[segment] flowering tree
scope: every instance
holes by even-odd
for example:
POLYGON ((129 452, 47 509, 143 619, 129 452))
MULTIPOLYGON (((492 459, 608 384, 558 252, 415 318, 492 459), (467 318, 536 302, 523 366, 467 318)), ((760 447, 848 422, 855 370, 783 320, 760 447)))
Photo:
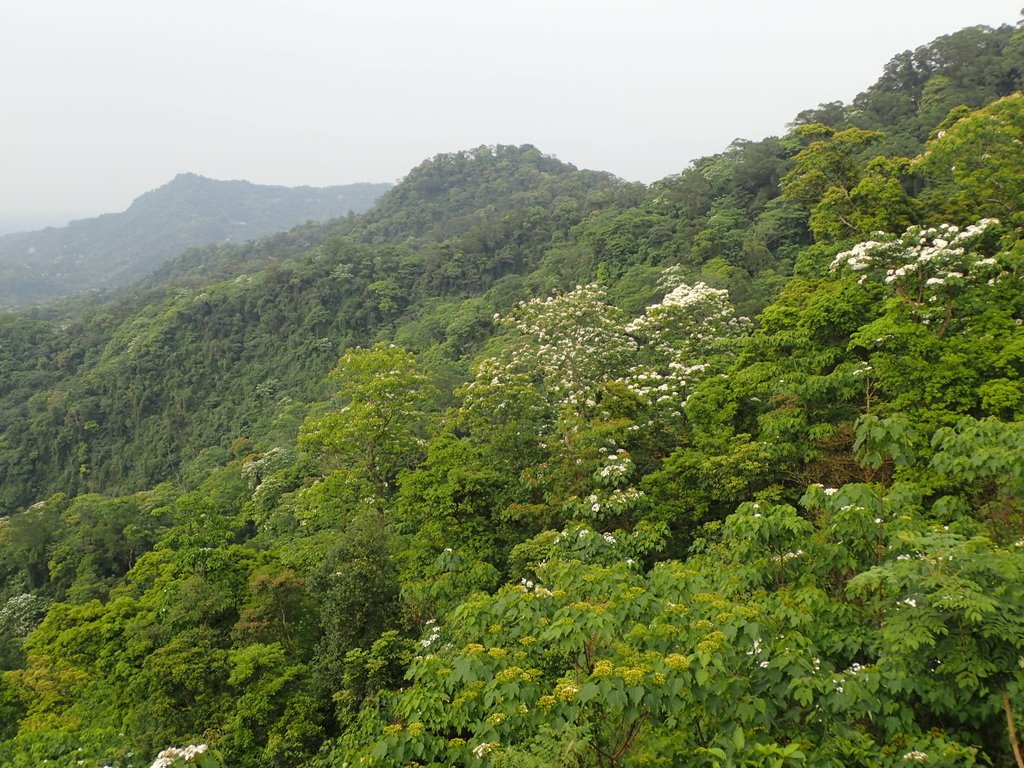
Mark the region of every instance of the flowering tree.
POLYGON ((954 312, 954 301, 970 286, 980 284, 994 285, 1005 276, 1005 267, 996 256, 986 255, 986 246, 990 247, 1001 223, 995 219, 984 219, 962 229, 953 224, 941 224, 935 227, 910 227, 900 236, 882 234, 878 240, 865 241, 837 255, 832 263, 832 271, 847 269, 862 274, 861 281, 880 281, 890 288, 912 308, 915 317, 926 325, 932 325, 943 335, 954 312))
POLYGON ((186 768, 186 766, 197 766, 201 768, 222 768, 223 763, 215 753, 208 750, 208 744, 191 744, 183 748, 173 747, 166 748, 159 753, 149 768, 186 768))
POLYGON ((1021 377, 1022 312, 1019 247, 1005 248, 1006 229, 995 219, 984 219, 962 228, 952 224, 910 228, 900 235, 881 234, 837 255, 831 267, 835 273, 853 279, 882 300, 876 304, 883 311, 851 335, 853 343, 847 348, 864 362, 867 411, 877 401, 886 411, 921 414, 925 408, 933 412, 925 418, 932 424, 951 421, 941 413, 1011 416, 1024 405, 1024 382, 1021 377))
MULTIPOLYGON (((633 321, 607 302, 604 290, 596 285, 581 286, 566 294, 522 303, 502 324, 518 335, 518 341, 499 354, 479 363, 475 380, 463 390, 466 409, 485 407, 495 394, 529 381, 541 392, 544 406, 548 409, 548 431, 553 430, 559 417, 591 418, 611 416, 601 401, 616 384, 621 385, 644 405, 679 419, 685 398, 694 385, 722 365, 722 353, 750 327, 746 319, 736 317, 725 290, 713 289, 701 282, 691 287, 680 282, 677 270, 668 270, 661 283, 666 296, 633 321)), ((499 398, 493 409, 509 399, 499 398)))
POLYGON ((678 271, 671 267, 662 278, 661 287, 668 291, 659 303, 649 306, 644 314, 629 323, 627 330, 636 341, 638 351, 636 362, 624 379, 629 389, 662 418, 680 419, 682 406, 695 385, 711 374, 721 371, 736 348, 736 342, 749 330, 750 322, 745 318, 736 316, 726 290, 714 289, 701 282, 691 285, 679 282, 678 271))
POLYGON ((489 387, 504 388, 521 377, 527 377, 541 392, 555 414, 566 410, 586 414, 593 414, 602 385, 624 374, 638 346, 627 330, 627 321, 624 313, 607 303, 605 289, 593 284, 579 287, 568 293, 521 303, 513 313, 501 320, 501 324, 518 336, 517 341, 496 356, 484 360, 478 365, 476 379, 463 392, 470 403, 482 399, 489 387))
POLYGON ((661 282, 664 298, 631 321, 607 300, 604 290, 596 285, 581 286, 566 294, 522 303, 502 322, 514 335, 508 347, 478 364, 476 378, 462 389, 461 418, 487 443, 499 442, 525 459, 520 469, 531 487, 543 490, 546 504, 559 510, 557 517, 564 521, 567 513, 588 520, 626 524, 642 495, 611 472, 632 459, 627 451, 653 444, 682 428, 685 401, 698 382, 722 372, 750 322, 736 316, 726 292, 703 284, 683 285, 678 270, 668 269, 661 282))
POLYGON ((741 505, 686 563, 662 562, 646 573, 624 557, 631 545, 628 535, 602 534, 575 524, 559 533, 531 574, 491 595, 479 593, 426 629, 408 673, 409 686, 378 712, 386 718, 375 739, 348 743, 336 761, 368 765, 429 764, 483 766, 527 765, 638 766, 666 763, 700 766, 764 766, 902 765, 917 762, 950 767, 981 764, 980 746, 963 740, 972 725, 1000 735, 1001 746, 984 745, 989 756, 1006 755, 1022 676, 1017 660, 1024 647, 1021 578, 1024 548, 999 548, 969 520, 945 527, 934 522, 944 505, 922 509, 922 496, 912 487, 851 484, 835 488, 811 486, 801 501, 815 523, 788 505, 754 502, 741 505))

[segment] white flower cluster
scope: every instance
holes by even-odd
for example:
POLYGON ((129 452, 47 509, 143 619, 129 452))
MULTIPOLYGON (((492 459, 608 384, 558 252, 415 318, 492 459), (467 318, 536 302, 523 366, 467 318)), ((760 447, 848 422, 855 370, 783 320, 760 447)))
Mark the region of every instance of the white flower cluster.
POLYGON ((849 250, 840 253, 835 257, 830 266, 831 271, 835 271, 844 266, 854 271, 864 271, 873 265, 880 252, 892 248, 897 244, 893 242, 884 242, 871 240, 859 243, 849 250))
POLYGON ((595 479, 606 480, 615 480, 621 478, 628 477, 634 469, 634 465, 627 451, 620 449, 614 453, 610 453, 604 457, 604 466, 599 469, 595 475, 595 479))
MULTIPOLYGON (((723 289, 714 289, 701 282, 691 286, 682 283, 666 294, 660 305, 656 305, 650 308, 648 314, 667 311, 671 307, 697 307, 704 309, 707 303, 718 304, 728 304, 728 291, 723 289)), ((723 314, 729 314, 726 310, 723 314)))
POLYGON ((677 272, 667 270, 666 297, 632 322, 617 308, 608 303, 604 289, 596 285, 579 286, 569 293, 523 302, 501 323, 519 334, 521 341, 479 364, 474 381, 463 389, 464 408, 485 412, 494 422, 503 424, 508 388, 534 394, 515 398, 518 405, 545 419, 554 429, 558 413, 601 417, 601 396, 608 383, 621 382, 644 403, 658 408, 658 418, 678 419, 682 414, 682 405, 694 385, 710 374, 708 360, 720 357, 750 325, 748 319, 736 317, 726 292, 701 283, 691 286, 679 283, 677 272))
POLYGON ((922 762, 928 759, 927 753, 915 750, 904 754, 902 759, 908 761, 922 762))
POLYGON ((638 363, 631 368, 623 382, 645 403, 673 408, 676 416, 681 415, 681 408, 693 386, 706 376, 709 367, 703 359, 723 353, 730 343, 745 333, 751 327, 748 319, 736 316, 726 290, 714 289, 699 281, 696 285, 677 284, 668 291, 660 303, 648 307, 644 314, 627 325, 627 331, 637 339, 641 352, 638 363))
POLYGON ((579 405, 593 405, 591 394, 594 386, 617 374, 636 351, 637 344, 624 329, 625 315, 607 302, 605 290, 596 284, 577 286, 573 292, 521 303, 516 311, 504 322, 534 343, 520 352, 533 359, 527 361, 513 360, 513 362, 527 362, 531 370, 541 372, 549 389, 579 405))
MULTIPOLYGON (((759 638, 755 638, 753 643, 751 649, 746 652, 746 655, 753 657, 754 656, 760 656, 764 650, 764 646, 759 638)), ((765 669, 770 666, 770 661, 767 659, 762 659, 757 663, 760 668, 765 669)))
POLYGON ((181 760, 187 763, 206 752, 208 748, 206 744, 200 744, 196 745, 189 745, 183 748, 171 747, 165 749, 158 754, 156 760, 151 764, 150 768, 170 768, 176 761, 181 760))
POLYGON ((535 584, 533 580, 525 578, 521 578, 520 586, 522 586, 526 592, 533 591, 535 595, 542 597, 549 597, 553 595, 553 592, 539 584, 535 584))
POLYGON ((294 459, 294 455, 290 450, 275 446, 260 457, 248 460, 243 463, 241 470, 251 489, 258 491, 260 485, 265 477, 274 472, 285 467, 294 459))
MULTIPOLYGON (((625 482, 633 473, 635 467, 627 451, 620 449, 609 452, 603 448, 603 464, 593 475, 593 479, 599 488, 584 499, 583 508, 584 516, 593 519, 599 519, 631 509, 637 501, 644 497, 644 493, 632 486, 625 486, 625 482)), ((605 534, 606 539, 611 534, 605 534)))
POLYGON ((49 603, 45 598, 27 593, 23 593, 9 598, 0 610, 0 629, 17 638, 24 638, 36 628, 44 616, 49 603))
POLYGON ((937 301, 940 289, 986 278, 993 285, 999 272, 998 259, 973 254, 972 249, 983 234, 1000 222, 996 219, 984 219, 962 229, 950 223, 928 228, 911 227, 900 236, 892 236, 860 243, 836 256, 831 265, 832 272, 844 267, 856 272, 864 272, 861 283, 871 277, 880 278, 884 284, 893 286, 906 297, 919 301, 937 301))
POLYGON ((498 746, 498 742, 486 742, 478 745, 472 749, 472 753, 478 758, 481 758, 485 755, 491 752, 498 746))
POLYGON ((644 492, 632 486, 622 489, 614 489, 606 500, 605 504, 617 510, 631 506, 632 504, 645 496, 644 492))
POLYGON ((437 624, 436 620, 432 619, 426 622, 426 627, 429 633, 427 637, 424 638, 420 641, 420 645, 424 648, 428 648, 441 638, 440 628, 437 624))

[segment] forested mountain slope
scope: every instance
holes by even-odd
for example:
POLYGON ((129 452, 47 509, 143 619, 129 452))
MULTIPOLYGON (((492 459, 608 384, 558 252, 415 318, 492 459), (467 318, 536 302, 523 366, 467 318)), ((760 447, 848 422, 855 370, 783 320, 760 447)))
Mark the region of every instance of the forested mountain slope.
POLYGON ((126 211, 72 222, 68 226, 0 236, 0 307, 29 304, 85 290, 122 285, 137 279, 188 248, 215 242, 248 240, 288 229, 304 221, 331 219, 349 212, 362 213, 388 188, 389 184, 357 184, 320 188, 258 185, 243 181, 219 181, 188 173, 179 175, 163 186, 139 196, 126 211))
POLYGON ((1024 96, 1013 60, 1021 32, 970 28, 898 58, 852 108, 832 104, 802 114, 785 136, 739 143, 647 188, 574 167, 527 147, 488 146, 426 160, 366 214, 295 230, 262 243, 189 252, 137 294, 51 318, 44 310, 0 319, 0 664, 0 762, 10 766, 147 766, 163 747, 205 744, 186 759, 212 766, 773 766, 784 768, 1013 765, 1024 718, 1024 185, 1024 96), (923 77, 955 80, 958 103, 931 119, 919 79, 899 79, 909 57, 923 77), (869 123, 852 122, 884 94, 903 107, 869 123))
POLYGON ((886 153, 913 155, 920 151, 929 135, 951 110, 959 106, 977 108, 1020 90, 1024 67, 1024 45, 1016 28, 1006 25, 995 29, 979 25, 940 37, 929 44, 897 55, 887 64, 881 77, 848 105, 835 102, 802 112, 797 119, 798 123, 822 122, 836 128, 855 127, 887 131, 886 153))
MULTIPOLYGON (((385 246, 370 246, 317 227, 322 244, 299 258, 203 287, 164 287, 146 294, 144 301, 129 299, 91 309, 61 330, 46 322, 13 317, 3 327, 10 356, 10 389, 0 390, 0 423, 7 437, 0 449, 1 503, 8 509, 51 491, 134 491, 171 477, 204 448, 226 449, 235 438, 263 437, 270 430, 282 397, 296 402, 296 408, 320 394, 320 382, 343 348, 395 333, 398 324, 407 325, 407 333, 439 337, 452 322, 463 328, 443 355, 455 365, 469 343, 485 338, 494 311, 525 294, 513 284, 486 301, 470 302, 455 319, 434 305, 439 300, 458 306, 465 295, 478 294, 504 276, 528 271, 543 252, 526 238, 545 244, 587 215, 589 196, 606 192, 610 200, 630 189, 609 175, 583 172, 523 147, 522 167, 544 162, 559 169, 545 191, 563 199, 562 221, 545 225, 532 197, 510 198, 498 172, 485 164, 449 174, 448 185, 472 191, 488 203, 488 215, 470 216, 455 204, 449 212, 466 219, 464 236, 440 243, 429 237, 385 246), (43 399, 20 387, 30 373, 48 381, 52 393, 43 399), (54 345, 45 355, 37 333, 54 345)), ((493 152, 518 157, 519 148, 496 148, 493 152)), ((449 156, 441 156, 427 163, 446 166, 449 156)))

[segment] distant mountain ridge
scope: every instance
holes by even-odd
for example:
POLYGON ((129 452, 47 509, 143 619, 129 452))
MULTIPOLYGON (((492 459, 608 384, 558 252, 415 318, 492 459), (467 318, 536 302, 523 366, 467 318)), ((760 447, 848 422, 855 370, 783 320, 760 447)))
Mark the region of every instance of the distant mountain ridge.
POLYGON ((368 210, 391 185, 387 183, 363 183, 325 187, 294 187, 259 185, 246 181, 220 181, 185 172, 164 185, 138 197, 125 211, 72 222, 64 227, 0 236, 0 308, 48 300, 92 289, 116 287, 132 282, 189 248, 217 242, 250 240, 279 232, 309 220, 321 221, 368 210))

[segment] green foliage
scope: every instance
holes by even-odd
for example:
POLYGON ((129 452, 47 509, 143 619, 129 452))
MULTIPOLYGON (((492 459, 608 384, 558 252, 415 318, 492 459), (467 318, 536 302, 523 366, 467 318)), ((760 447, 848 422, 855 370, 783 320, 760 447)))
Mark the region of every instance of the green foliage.
MULTIPOLYGON (((983 537, 934 530, 921 518, 911 489, 852 485, 839 489, 810 488, 803 503, 818 517, 814 524, 787 505, 746 504, 728 518, 713 542, 686 564, 666 561, 645 575, 623 561, 593 566, 584 559, 550 559, 521 584, 470 598, 442 623, 429 625, 408 674, 410 686, 386 707, 393 719, 373 741, 337 754, 333 759, 391 765, 408 759, 448 764, 549 764, 570 759, 584 765, 646 765, 657 758, 728 762, 777 758, 779 765, 834 765, 858 761, 887 763, 919 754, 940 765, 975 765, 982 745, 963 741, 971 724, 993 737, 1000 730, 1001 701, 988 696, 1017 680, 1022 627, 1018 621, 1021 553, 998 549, 983 537)), ((606 538, 582 529, 567 532, 572 542, 590 540, 615 548, 606 538)))
POLYGON ((884 463, 889 462, 898 467, 910 465, 913 457, 913 431, 906 419, 899 416, 880 418, 873 414, 867 414, 856 423, 856 437, 853 447, 856 452, 860 463, 872 469, 879 469, 884 463))
POLYGON ((1013 81, 1006 30, 973 29, 898 58, 854 110, 832 103, 800 115, 789 136, 734 144, 647 188, 569 166, 530 147, 484 147, 425 161, 367 216, 303 228, 256 243, 195 251, 172 263, 136 298, 0 320, 0 764, 146 768, 152 759, 249 768, 353 765, 810 767, 1009 764, 1021 701, 1024 363, 1024 253, 1012 205, 994 222, 983 195, 1011 192, 1013 99, 984 107, 996 75, 1013 81), (922 159, 908 159, 934 133, 922 159))
POLYGON ((853 106, 858 111, 849 118, 862 127, 891 130, 894 137, 887 142, 901 154, 914 155, 933 128, 953 109, 961 105, 977 108, 1021 89, 1023 75, 1017 30, 1008 24, 995 28, 975 26, 941 37, 912 51, 904 51, 890 60, 879 80, 855 99, 853 106))
POLYGON ((817 240, 836 240, 906 223, 913 209, 899 177, 906 172, 906 164, 899 161, 879 158, 865 165, 865 155, 869 147, 881 138, 882 133, 854 128, 838 131, 819 124, 797 126, 793 132, 795 140, 809 140, 808 145, 794 157, 794 168, 780 180, 784 197, 810 209, 809 225, 817 240))
POLYGON ((384 492, 396 477, 398 470, 412 462, 426 418, 425 407, 432 400, 428 377, 420 371, 413 356, 393 345, 380 344, 370 349, 357 349, 346 352, 328 377, 328 383, 334 390, 338 409, 322 416, 308 418, 300 431, 299 447, 322 456, 327 466, 359 467, 378 492, 384 492))
POLYGON ((391 556, 391 542, 379 519, 370 513, 350 521, 345 531, 346 535, 324 554, 324 559, 311 579, 312 592, 316 594, 321 625, 315 663, 321 684, 335 691, 343 676, 347 654, 357 648, 368 648, 382 633, 396 628, 400 623, 400 611, 398 574, 391 556))
POLYGON ((977 219, 987 217, 998 218, 1017 227, 1024 224, 1021 211, 1024 200, 1020 146, 1024 133, 1024 95, 1016 94, 1002 99, 978 111, 965 115, 940 132, 927 146, 918 164, 918 169, 930 182, 930 188, 924 196, 925 204, 934 215, 958 224, 967 224, 977 219))

